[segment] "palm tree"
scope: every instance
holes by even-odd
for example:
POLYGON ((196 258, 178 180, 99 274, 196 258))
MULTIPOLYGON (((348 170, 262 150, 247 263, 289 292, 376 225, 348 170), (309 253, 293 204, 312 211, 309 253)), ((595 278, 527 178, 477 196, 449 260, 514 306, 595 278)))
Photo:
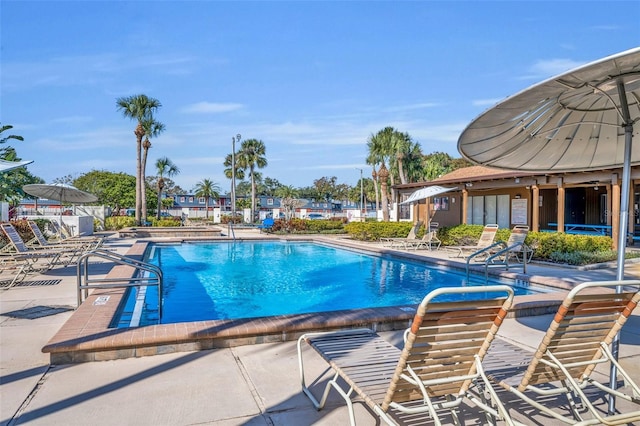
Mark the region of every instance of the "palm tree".
POLYGON ((150 138, 156 137, 165 130, 165 125, 152 118, 143 121, 142 125, 145 132, 145 139, 142 146, 143 148, 142 160, 141 168, 143 187, 144 188, 141 193, 142 198, 141 203, 142 206, 141 217, 146 220, 147 216, 146 188, 146 167, 148 151, 151 146, 150 138))
POLYGON ((256 206, 256 168, 264 168, 267 164, 267 160, 265 156, 266 148, 264 144, 261 140, 253 139, 248 139, 242 142, 240 149, 236 158, 237 163, 239 168, 248 169, 251 180, 251 217, 253 221, 256 206))
POLYGON ((163 105, 156 98, 151 98, 143 94, 126 97, 121 97, 116 99, 116 104, 117 110, 121 111, 124 117, 137 121, 137 125, 134 132, 137 141, 136 152, 136 197, 135 218, 137 226, 141 224, 142 204, 142 193, 144 185, 142 178, 142 139, 145 133, 143 122, 153 118, 153 113, 163 105))
POLYGON ((164 177, 171 177, 179 174, 180 170, 168 157, 162 157, 157 160, 155 164, 158 177, 158 183, 157 181, 158 191, 157 216, 158 221, 160 218, 160 214, 162 206, 162 191, 165 185, 164 177))
POLYGON ((214 199, 214 200, 219 198, 220 188, 218 184, 208 179, 204 179, 196 184, 195 189, 195 197, 204 197, 205 201, 206 219, 208 219, 208 202, 210 197, 214 199))

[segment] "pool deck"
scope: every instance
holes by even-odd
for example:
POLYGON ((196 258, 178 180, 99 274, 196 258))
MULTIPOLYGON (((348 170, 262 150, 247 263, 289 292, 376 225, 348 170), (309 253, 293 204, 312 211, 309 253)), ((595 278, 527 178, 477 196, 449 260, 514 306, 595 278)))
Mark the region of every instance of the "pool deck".
MULTIPOLYGON (((295 345, 293 341, 256 344, 195 351, 188 347, 180 348, 186 351, 131 358, 74 364, 51 363, 50 355, 41 350, 55 338, 76 312, 76 267, 54 269, 45 275, 29 277, 27 282, 7 290, 0 290, 0 425, 28 424, 103 425, 119 424, 146 425, 330 425, 347 423, 347 410, 334 394, 325 410, 317 412, 300 392, 295 345)), ((528 267, 531 281, 564 279, 570 284, 590 280, 610 280, 615 278, 615 268, 582 270, 535 264, 528 267)), ((508 318, 500 332, 502 336, 528 347, 539 341, 550 320, 550 315, 508 318)), ((636 313, 623 331, 620 360, 633 376, 640 382, 640 313, 636 313)), ((374 416, 361 404, 355 404, 358 425, 378 425, 374 416)), ((111 238, 108 247, 121 253, 127 253, 135 242, 131 239, 111 238)), ((416 256, 426 256, 437 262, 453 262, 446 253, 421 250, 416 256)), ((556 424, 533 410, 523 420, 528 424, 556 424)), ((464 411, 468 424, 483 424, 483 418, 472 409, 464 411)), ((401 341, 401 331, 381 331, 382 336, 398 346, 401 341)), ((628 264, 625 278, 640 278, 640 264, 628 264)), ((112 264, 95 264, 93 272, 98 276, 107 275, 112 264)), ((324 367, 320 359, 311 359, 311 371, 322 372, 324 367)), ((245 230, 245 237, 264 238, 257 230, 245 230)), ((382 250, 387 249, 375 244, 362 244, 382 250)))

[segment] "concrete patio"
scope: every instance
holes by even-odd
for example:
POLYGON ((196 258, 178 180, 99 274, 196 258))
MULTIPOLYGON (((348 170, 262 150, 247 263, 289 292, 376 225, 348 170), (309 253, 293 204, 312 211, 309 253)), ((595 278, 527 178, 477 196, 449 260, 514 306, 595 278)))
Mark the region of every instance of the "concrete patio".
MULTIPOLYGON (((7 290, 0 289, 0 425, 222 425, 348 425, 347 409, 335 392, 324 410, 317 412, 300 390, 295 342, 261 344, 193 352, 182 352, 138 358, 64 365, 50 365, 49 356, 40 350, 70 317, 76 304, 76 267, 56 268, 45 275, 28 277, 27 282, 7 290)), ((500 335, 527 348, 537 344, 552 318, 548 315, 507 320, 501 330, 500 335)), ((640 312, 636 312, 622 333, 621 361, 636 380, 640 382, 640 312)), ((580 270, 532 265, 528 273, 568 278, 577 281, 615 279, 615 269, 580 270)), ((529 409, 515 416, 525 424, 538 425, 560 424, 529 409)), ((360 403, 355 403, 358 425, 375 425, 381 423, 360 403)), ((107 246, 124 254, 134 240, 111 238, 107 246)), ((484 424, 485 418, 473 409, 464 410, 465 424, 484 424)), ((311 357, 310 371, 320 374, 326 369, 319 357, 311 357)), ((383 336, 394 344, 401 345, 401 332, 383 332, 383 336)), ((627 268, 627 278, 640 278, 640 269, 634 264, 627 268)), ((110 264, 95 267, 96 274, 107 274, 110 264)), ((444 256, 440 253, 425 251, 424 256, 444 256)), ((433 424, 427 418, 416 424, 433 424)), ((313 388, 318 394, 321 390, 319 385, 313 388)))

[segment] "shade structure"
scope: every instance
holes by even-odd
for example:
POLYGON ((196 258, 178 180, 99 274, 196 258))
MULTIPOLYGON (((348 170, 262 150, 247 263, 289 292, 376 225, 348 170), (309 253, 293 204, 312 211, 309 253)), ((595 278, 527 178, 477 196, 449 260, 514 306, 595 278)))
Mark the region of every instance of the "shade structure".
POLYGON ((636 138, 640 131, 638 126, 633 130, 633 121, 640 119, 640 47, 583 66, 535 85, 502 101, 475 119, 463 132, 458 141, 458 148, 462 156, 476 163, 489 166, 524 171, 556 171, 561 172, 593 170, 621 167, 627 158, 632 165, 640 164, 640 150, 635 150, 625 157, 625 130, 628 125, 636 138))
POLYGON ((433 186, 425 187, 415 191, 410 195, 408 199, 399 204, 407 204, 411 203, 434 196, 456 189, 456 187, 445 187, 434 185, 433 186))
POLYGON ((0 173, 15 169, 16 168, 23 167, 29 164, 33 163, 33 160, 20 161, 14 162, 10 161, 0 160, 0 173))
POLYGON ((30 184, 23 186, 23 190, 27 193, 36 197, 59 201, 63 204, 67 203, 74 204, 89 203, 97 201, 98 199, 95 195, 82 191, 72 186, 64 184, 30 184))
MULTIPOLYGON (((459 137, 458 148, 463 157, 478 164, 512 170, 565 172, 609 169, 622 167, 617 269, 617 280, 624 279, 624 261, 628 220, 631 166, 640 164, 640 149, 632 150, 632 137, 638 138, 639 128, 637 122, 640 118, 640 48, 635 48, 582 66, 537 84, 499 103, 472 121, 459 137)), ((615 389, 615 366, 611 372, 612 385, 615 389)), ((613 350, 616 357, 618 341, 615 340, 613 350)), ((614 408, 612 398, 609 411, 614 408)))

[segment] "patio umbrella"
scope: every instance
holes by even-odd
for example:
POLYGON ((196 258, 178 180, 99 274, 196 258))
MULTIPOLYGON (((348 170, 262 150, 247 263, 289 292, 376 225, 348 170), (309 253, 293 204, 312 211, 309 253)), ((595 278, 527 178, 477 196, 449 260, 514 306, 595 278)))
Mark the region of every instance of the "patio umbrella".
MULTIPOLYGON (((432 186, 426 187, 419 189, 414 192, 404 201, 399 204, 401 205, 408 204, 435 196, 455 189, 458 187, 453 187, 449 188, 436 185, 432 186)), ((427 204, 427 228, 429 227, 430 217, 429 204, 427 204)))
MULTIPOLYGON (((628 216, 631 166, 640 164, 640 150, 632 150, 632 136, 639 137, 638 126, 633 126, 640 118, 640 48, 635 48, 587 64, 537 84, 499 103, 472 121, 459 137, 458 148, 463 157, 478 164, 513 170, 565 172, 609 169, 623 167, 618 245, 617 280, 624 279, 624 262, 628 216)), ((612 350, 617 358, 618 339, 613 342, 612 350)), ((612 387, 615 387, 615 367, 611 368, 612 387)), ((614 409, 614 401, 610 400, 610 410, 614 409)))
POLYGON ((99 199, 94 195, 80 190, 72 186, 64 184, 30 184, 23 186, 23 190, 29 194, 41 198, 59 201, 61 202, 60 217, 60 224, 62 227, 62 205, 66 204, 77 204, 94 202, 99 199))
POLYGON ((29 164, 33 163, 33 160, 21 161, 12 161, 0 160, 0 173, 8 171, 17 168, 25 166, 29 164))

